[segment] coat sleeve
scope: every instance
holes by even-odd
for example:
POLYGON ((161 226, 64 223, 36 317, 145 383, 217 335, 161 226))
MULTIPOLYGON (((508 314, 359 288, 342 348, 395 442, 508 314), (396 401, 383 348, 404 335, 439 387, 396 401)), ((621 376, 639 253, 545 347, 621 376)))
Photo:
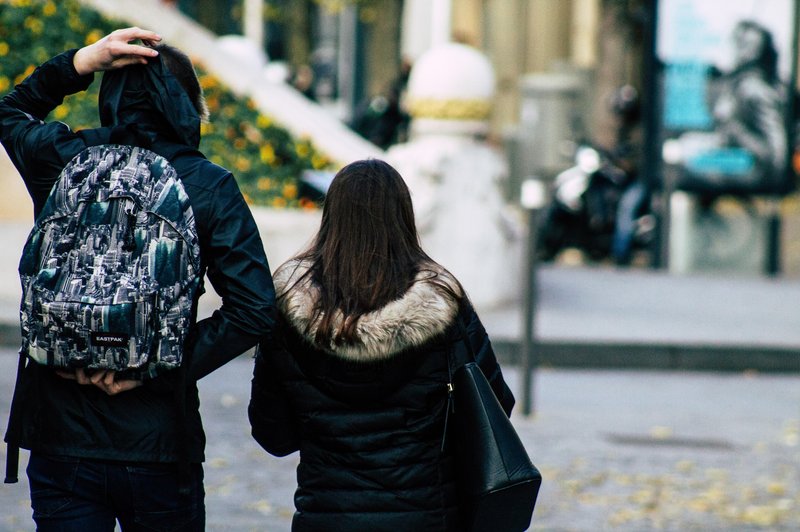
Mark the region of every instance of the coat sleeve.
POLYGON ((208 221, 208 245, 204 250, 208 277, 215 290, 222 300, 222 306, 209 317, 198 322, 192 332, 188 376, 190 380, 198 380, 256 345, 263 336, 271 331, 274 321, 275 292, 267 260, 257 226, 247 205, 232 175, 228 174, 215 191, 213 204, 208 221))
POLYGON ((487 379, 503 409, 509 417, 515 403, 515 398, 504 380, 501 369, 497 360, 487 333, 475 310, 470 307, 466 312, 464 323, 470 343, 474 352, 476 361, 487 379))
POLYGON ((60 122, 45 122, 47 115, 63 102, 66 96, 87 89, 95 77, 91 74, 82 76, 75 71, 72 60, 76 50, 71 50, 54 57, 39 67, 0 101, 0 139, 14 165, 21 174, 38 210, 44 202, 60 172, 69 161, 86 146, 84 140, 66 125, 60 122))
POLYGON ((251 391, 251 397, 248 409, 248 415, 251 427, 251 434, 261 447, 274 456, 285 456, 299 449, 299 436, 285 389, 282 385, 272 357, 279 355, 268 348, 274 343, 265 341, 260 347, 256 355, 251 391))

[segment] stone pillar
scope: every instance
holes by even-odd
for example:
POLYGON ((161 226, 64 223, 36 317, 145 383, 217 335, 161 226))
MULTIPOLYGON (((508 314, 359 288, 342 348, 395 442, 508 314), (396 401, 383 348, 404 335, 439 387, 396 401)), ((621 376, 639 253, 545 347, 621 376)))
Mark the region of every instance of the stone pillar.
POLYGON ((431 47, 447 43, 451 40, 452 24, 452 0, 431 0, 432 20, 431 47))
POLYGON ((433 46, 451 41, 452 34, 452 0, 406 0, 404 3, 402 20, 401 51, 403 56, 414 60, 433 46))
POLYGON ((591 68, 595 66, 597 61, 597 33, 600 14, 600 7, 599 0, 574 0, 574 9, 572 14, 571 43, 571 63, 575 66, 581 68, 591 68))
POLYGON ((483 44, 485 14, 486 8, 483 0, 454 0, 453 11, 452 26, 453 40, 459 42, 480 48, 483 44))
MULTIPOLYGON (((520 102, 517 86, 520 76, 526 72, 526 64, 529 53, 527 44, 530 37, 527 30, 528 26, 529 2, 516 0, 490 0, 486 3, 488 14, 487 20, 483 23, 485 28, 484 45, 495 70, 497 78, 497 94, 491 119, 492 131, 501 131, 506 125, 516 123, 520 102)), ((537 39, 537 46, 542 46, 542 41, 537 39)))
POLYGON ((245 37, 252 41, 259 49, 264 49, 264 31, 263 0, 244 0, 243 27, 245 37))
POLYGON ((555 62, 566 60, 570 57, 570 39, 564 37, 570 35, 571 7, 573 2, 545 0, 530 0, 527 15, 527 50, 525 67, 527 72, 544 72, 552 70, 555 62))
POLYGON ((399 74, 402 55, 399 49, 400 35, 400 21, 402 12, 403 2, 399 0, 381 0, 373 3, 370 13, 369 23, 363 24, 365 35, 365 44, 363 48, 363 58, 365 73, 365 91, 367 95, 372 95, 386 92, 391 83, 395 82, 399 74))

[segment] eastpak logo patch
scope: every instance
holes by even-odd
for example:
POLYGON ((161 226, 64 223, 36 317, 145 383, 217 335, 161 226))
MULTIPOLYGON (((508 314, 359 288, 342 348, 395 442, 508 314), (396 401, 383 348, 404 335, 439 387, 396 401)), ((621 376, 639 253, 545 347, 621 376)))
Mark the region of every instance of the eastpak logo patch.
POLYGON ((91 331, 91 341, 94 346, 111 347, 127 347, 130 339, 130 335, 121 333, 105 332, 101 332, 91 331))

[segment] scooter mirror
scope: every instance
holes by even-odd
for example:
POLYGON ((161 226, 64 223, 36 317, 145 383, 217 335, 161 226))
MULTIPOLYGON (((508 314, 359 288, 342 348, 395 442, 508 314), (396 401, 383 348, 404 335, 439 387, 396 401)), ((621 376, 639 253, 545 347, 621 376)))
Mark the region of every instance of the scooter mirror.
POLYGON ((598 151, 589 147, 582 147, 577 150, 576 157, 576 164, 581 170, 588 174, 592 174, 601 168, 601 158, 598 151))

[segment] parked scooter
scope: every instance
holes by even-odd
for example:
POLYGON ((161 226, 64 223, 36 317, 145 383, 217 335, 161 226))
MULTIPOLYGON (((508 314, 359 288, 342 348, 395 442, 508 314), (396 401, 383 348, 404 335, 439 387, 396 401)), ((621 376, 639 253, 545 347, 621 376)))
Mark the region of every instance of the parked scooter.
POLYGON ((630 177, 598 149, 589 145, 583 145, 576 150, 574 166, 558 174, 555 180, 552 200, 546 210, 539 227, 537 244, 539 260, 552 261, 564 248, 577 248, 583 251, 593 260, 601 260, 610 256, 615 232, 617 208, 630 177))
POLYGON ((557 175, 554 182, 553 197, 543 216, 538 232, 537 252, 540 260, 551 261, 565 248, 576 248, 584 252, 590 259, 598 261, 610 258, 620 265, 628 264, 636 250, 647 249, 655 234, 655 218, 651 209, 651 195, 647 183, 638 176, 634 156, 637 151, 631 141, 631 133, 637 124, 639 116, 638 96, 632 87, 626 85, 617 91, 611 101, 611 109, 620 121, 616 147, 610 152, 587 143, 581 144, 575 152, 575 165, 557 175))

